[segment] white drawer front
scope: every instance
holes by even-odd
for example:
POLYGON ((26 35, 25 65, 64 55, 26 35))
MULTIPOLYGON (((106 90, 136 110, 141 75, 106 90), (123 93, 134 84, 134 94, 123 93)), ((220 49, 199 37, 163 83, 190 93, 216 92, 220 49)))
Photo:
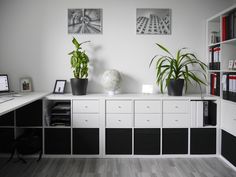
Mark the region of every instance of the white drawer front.
POLYGON ((73 114, 73 127, 78 128, 98 128, 99 126, 99 114, 73 114))
POLYGON ((136 114, 135 117, 135 127, 138 128, 158 128, 162 127, 162 115, 160 114, 136 114))
POLYGON ((163 113, 188 113, 188 104, 190 104, 190 102, 188 101, 163 101, 163 113))
POLYGON ((132 110, 132 101, 128 100, 116 101, 118 100, 108 100, 110 101, 106 101, 106 112, 109 113, 130 113, 134 112, 132 110))
POLYGON ((221 119, 222 117, 221 124, 222 128, 235 136, 236 136, 236 105, 235 103, 225 102, 227 101, 222 101, 221 108, 221 119))
POLYGON ((162 109, 162 106, 161 101, 151 100, 147 100, 149 101, 135 101, 135 113, 161 113, 162 109))
POLYGON ((106 127, 109 128, 129 128, 133 127, 133 115, 131 114, 107 114, 106 117, 106 127))
POLYGON ((97 100, 74 100, 73 103, 73 112, 76 113, 98 113, 99 111, 99 101, 97 100))
POLYGON ((163 127, 167 128, 169 127, 173 128, 184 127, 190 127, 190 115, 188 114, 164 114, 163 117, 163 127))

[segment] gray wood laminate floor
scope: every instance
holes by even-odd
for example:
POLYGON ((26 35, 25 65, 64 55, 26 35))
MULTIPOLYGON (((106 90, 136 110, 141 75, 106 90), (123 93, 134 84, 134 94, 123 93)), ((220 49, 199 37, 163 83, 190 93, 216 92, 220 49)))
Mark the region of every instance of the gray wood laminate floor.
POLYGON ((27 164, 23 164, 14 160, 4 165, 6 159, 0 159, 0 177, 236 177, 236 173, 223 162, 217 158, 174 158, 162 159, 164 158, 156 159, 77 159, 73 158, 69 159, 47 159, 45 158, 38 162, 34 159, 27 159, 28 163, 27 164))

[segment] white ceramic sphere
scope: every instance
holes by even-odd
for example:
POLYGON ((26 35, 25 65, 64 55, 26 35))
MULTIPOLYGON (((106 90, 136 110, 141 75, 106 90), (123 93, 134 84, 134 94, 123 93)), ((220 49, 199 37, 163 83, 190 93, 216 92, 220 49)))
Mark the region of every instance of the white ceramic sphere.
POLYGON ((120 74, 117 70, 112 69, 110 70, 105 71, 102 77, 102 84, 104 88, 106 91, 110 91, 114 92, 118 89, 120 88, 121 79, 121 75, 120 74))

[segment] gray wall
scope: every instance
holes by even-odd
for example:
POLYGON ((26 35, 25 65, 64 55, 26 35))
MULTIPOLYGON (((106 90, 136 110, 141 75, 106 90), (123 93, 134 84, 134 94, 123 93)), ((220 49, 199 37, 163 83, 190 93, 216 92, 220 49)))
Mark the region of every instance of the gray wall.
MULTIPOLYGON (((142 84, 155 84, 155 74, 154 67, 150 68, 148 67, 150 60, 155 54, 159 53, 155 44, 157 42, 162 44, 174 51, 181 47, 187 47, 192 49, 202 61, 206 61, 205 41, 206 23, 206 19, 226 8, 232 5, 236 1, 230 0, 177 0, 157 0, 86 0, 66 0, 62 1, 54 0, 0 0, 0 73, 9 73, 12 89, 19 90, 19 77, 32 76, 35 91, 52 91, 56 79, 64 79, 69 80, 72 76, 68 54, 73 48, 72 41, 72 35, 68 35, 67 30, 67 8, 103 8, 103 35, 76 35, 80 41, 90 40, 93 42, 83 47, 88 51, 91 61, 90 65, 89 84, 89 92, 104 92, 100 84, 101 74, 108 69, 116 69, 120 71, 123 77, 122 88, 122 92, 140 92, 142 84), (172 8, 172 35, 136 35, 136 8, 172 8)), ((196 92, 199 90, 193 87, 190 92, 196 92)))

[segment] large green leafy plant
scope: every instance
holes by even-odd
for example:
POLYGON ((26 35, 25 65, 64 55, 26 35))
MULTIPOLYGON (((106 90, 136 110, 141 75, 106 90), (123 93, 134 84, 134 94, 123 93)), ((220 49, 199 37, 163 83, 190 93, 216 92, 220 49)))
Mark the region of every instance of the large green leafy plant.
POLYGON ((69 53, 69 55, 73 55, 71 57, 71 66, 73 69, 73 73, 75 78, 82 79, 87 78, 88 76, 88 67, 89 59, 85 51, 82 51, 81 45, 85 43, 89 42, 91 41, 87 41, 80 43, 74 38, 73 37, 72 43, 74 44, 75 48, 76 49, 69 53))
POLYGON ((156 44, 160 50, 161 49, 165 54, 166 55, 155 55, 152 59, 150 63, 149 67, 151 66, 154 60, 156 60, 156 81, 157 85, 159 85, 161 91, 163 94, 163 91, 164 87, 168 87, 170 83, 170 80, 175 79, 173 80, 184 79, 185 81, 185 91, 187 91, 188 86, 188 82, 189 83, 193 85, 193 81, 197 83, 200 87, 201 89, 201 84, 206 85, 205 81, 199 77, 199 74, 202 75, 205 80, 206 80, 206 68, 207 68, 206 64, 202 62, 192 53, 187 50, 187 48, 183 48, 179 49, 175 55, 171 54, 169 50, 165 47, 157 43, 156 44), (198 69, 193 69, 194 65, 198 65, 198 69))

